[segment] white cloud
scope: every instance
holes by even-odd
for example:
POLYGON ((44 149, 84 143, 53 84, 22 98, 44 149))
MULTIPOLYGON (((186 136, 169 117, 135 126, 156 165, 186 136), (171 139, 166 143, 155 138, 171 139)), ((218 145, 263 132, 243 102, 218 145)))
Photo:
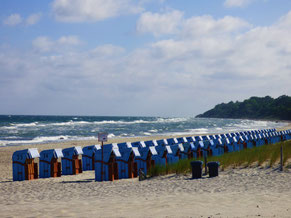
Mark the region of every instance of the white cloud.
POLYGON ((142 33, 150 33, 155 36, 159 36, 169 34, 183 35, 183 37, 193 37, 197 36, 202 35, 222 34, 234 32, 239 31, 251 27, 249 23, 244 20, 240 18, 230 16, 226 16, 220 19, 214 19, 211 15, 197 16, 191 17, 187 19, 183 17, 183 13, 179 11, 170 11, 172 12, 160 13, 156 13, 146 12, 142 14, 137 22, 136 26, 137 32, 142 33))
POLYGON ((20 15, 18 14, 11 14, 11 15, 4 19, 3 23, 4 25, 13 26, 20 24, 22 21, 22 19, 20 15))
POLYGON ((255 1, 253 0, 225 0, 224 5, 224 6, 229 8, 232 7, 244 7, 248 5, 253 2, 255 1))
POLYGON ((42 15, 41 13, 35 13, 30 15, 26 18, 27 19, 21 17, 21 15, 17 14, 12 14, 5 19, 4 18, 3 24, 6 25, 11 26, 15 26, 20 24, 24 24, 28 26, 34 25, 34 24, 38 23, 42 15))
POLYGON ((25 21, 26 25, 33 25, 39 22, 40 19, 42 15, 41 13, 37 13, 29 15, 25 21))
POLYGON ((132 0, 55 0, 52 4, 53 14, 54 12, 55 17, 58 21, 67 22, 99 21, 105 19, 122 15, 131 14, 135 14, 141 12, 143 9, 132 0))
POLYGON ((103 56, 114 56, 119 55, 125 52, 125 49, 119 46, 117 46, 110 44, 105 44, 107 45, 103 45, 99 46, 92 50, 92 54, 103 56))
POLYGON ((64 45, 74 45, 72 46, 79 45, 81 43, 78 37, 76 36, 63 36, 61 37, 57 40, 58 45, 59 44, 64 45))
POLYGON ((162 14, 156 13, 146 12, 142 14, 137 22, 137 31, 140 33, 148 33, 146 32, 152 33, 156 36, 158 36, 164 34, 172 34, 177 33, 178 29, 178 28, 181 24, 183 14, 181 11, 173 10, 174 11, 164 13, 162 14))
POLYGON ((181 25, 176 34, 171 38, 157 40, 150 44, 132 51, 127 51, 116 45, 101 45, 93 49, 81 52, 73 48, 69 50, 54 50, 55 46, 61 48, 61 41, 71 47, 74 41, 67 38, 53 40, 45 37, 39 38, 35 41, 35 45, 51 53, 41 53, 37 52, 23 53, 11 50, 6 51, 0 48, 0 100, 5 100, 5 107, 16 108, 22 108, 27 107, 27 111, 31 110, 31 105, 38 109, 38 113, 75 113, 110 115, 169 115, 196 115, 222 101, 239 100, 253 96, 262 96, 269 95, 274 97, 291 92, 290 80, 291 62, 291 11, 274 24, 266 27, 254 27, 232 17, 217 19, 210 17, 200 16, 198 21, 189 17, 190 25, 181 25), (196 24, 203 21, 207 22, 205 27, 196 24), (4 97, 9 89, 9 98, 4 97), (193 22, 197 30, 193 32, 193 22), (185 32, 192 33, 185 37, 185 32))
POLYGON ((38 51, 42 52, 59 51, 64 51, 64 49, 81 44, 81 42, 77 36, 63 36, 56 40, 53 40, 48 37, 44 36, 40 36, 33 40, 32 44, 34 48, 38 51))
POLYGON ((47 37, 43 36, 39 36, 41 37, 37 37, 35 40, 34 39, 32 43, 34 47, 35 48, 40 51, 44 52, 49 51, 53 48, 54 42, 47 37))
POLYGON ((182 33, 184 36, 188 36, 190 37, 202 35, 205 36, 205 35, 222 34, 234 32, 242 29, 250 27, 251 25, 242 19, 230 16, 226 16, 223 18, 215 20, 213 17, 209 15, 204 15, 206 16, 199 16, 190 18, 185 20, 182 33))

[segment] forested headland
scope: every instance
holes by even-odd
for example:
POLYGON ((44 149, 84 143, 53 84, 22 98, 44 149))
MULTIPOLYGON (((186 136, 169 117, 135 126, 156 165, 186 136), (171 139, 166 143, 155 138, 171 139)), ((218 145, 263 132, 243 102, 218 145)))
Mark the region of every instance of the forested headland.
POLYGON ((229 103, 223 103, 216 105, 213 109, 209 110, 202 114, 195 116, 202 118, 224 118, 247 119, 282 120, 291 120, 291 96, 283 95, 275 99, 269 96, 263 97, 252 97, 242 102, 235 101, 237 102, 230 101, 229 103))

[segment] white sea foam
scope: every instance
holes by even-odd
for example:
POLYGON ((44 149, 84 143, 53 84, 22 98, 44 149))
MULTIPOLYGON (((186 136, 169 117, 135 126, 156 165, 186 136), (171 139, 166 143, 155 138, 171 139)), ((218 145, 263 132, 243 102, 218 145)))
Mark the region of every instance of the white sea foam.
POLYGON ((24 123, 16 124, 12 124, 12 126, 19 127, 28 127, 35 126, 39 123, 37 122, 34 122, 30 123, 24 123))
POLYGON ((93 122, 81 121, 74 121, 70 120, 72 121, 57 123, 51 123, 46 125, 61 126, 66 126, 79 125, 90 124, 93 122))
POLYGON ((15 126, 3 126, 1 127, 0 128, 0 129, 4 129, 2 130, 9 129, 7 130, 13 129, 17 129, 17 127, 15 126))
POLYGON ((156 129, 151 129, 153 130, 149 130, 149 132, 156 133, 159 131, 156 129))
POLYGON ((128 125, 133 124, 145 124, 166 123, 173 123, 184 122, 188 120, 190 118, 159 118, 155 120, 143 120, 143 119, 131 121, 121 121, 123 120, 116 121, 112 120, 96 121, 91 122, 87 121, 75 121, 79 118, 72 118, 74 119, 66 122, 45 123, 34 122, 30 123, 21 123, 11 124, 11 126, 6 126, 0 127, 0 128, 5 129, 13 129, 25 127, 36 127, 57 126, 63 126, 84 125, 96 125, 117 124, 128 125))
POLYGON ((112 133, 110 133, 110 135, 109 133, 107 137, 110 138, 114 138, 116 136, 112 133))
POLYGON ((31 140, 0 140, 0 146, 14 145, 27 144, 37 144, 49 142, 69 141, 72 140, 93 140, 97 139, 96 137, 92 137, 72 136, 68 136, 61 135, 59 136, 46 136, 36 137, 31 140))
POLYGON ((188 118, 159 118, 156 120, 143 120, 127 121, 116 121, 112 120, 102 121, 95 121, 92 123, 97 124, 140 124, 163 123, 170 123, 183 122, 187 121, 188 118))
POLYGON ((206 133, 210 130, 206 128, 194 128, 196 129, 191 129, 187 130, 191 133, 194 133, 199 134, 206 133))

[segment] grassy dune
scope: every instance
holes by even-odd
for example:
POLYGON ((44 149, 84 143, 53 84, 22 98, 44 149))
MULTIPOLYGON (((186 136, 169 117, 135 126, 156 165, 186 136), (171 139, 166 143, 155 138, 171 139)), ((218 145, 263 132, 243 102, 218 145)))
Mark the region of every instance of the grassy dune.
MULTIPOLYGON (((274 144, 266 145, 249 149, 245 149, 237 152, 227 153, 221 156, 215 157, 208 157, 207 160, 208 162, 212 161, 216 161, 220 162, 220 169, 224 170, 226 168, 233 167, 231 168, 241 167, 262 166, 271 167, 280 160, 280 148, 283 143, 283 163, 285 167, 291 167, 291 164, 287 161, 291 159, 291 140, 274 144)), ((149 176, 155 176, 169 174, 171 173, 182 174, 191 172, 190 162, 194 160, 183 159, 174 164, 170 164, 166 166, 156 166, 149 170, 149 176)), ((198 159, 203 160, 204 159, 198 159)))

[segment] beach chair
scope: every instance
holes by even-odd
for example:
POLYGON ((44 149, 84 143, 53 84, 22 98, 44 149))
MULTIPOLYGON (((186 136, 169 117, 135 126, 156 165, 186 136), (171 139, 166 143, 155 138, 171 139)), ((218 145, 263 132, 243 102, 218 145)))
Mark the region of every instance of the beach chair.
POLYGON ((187 137, 181 137, 177 138, 178 143, 182 143, 183 144, 188 142, 186 138, 187 137))
POLYGON ((234 147, 234 151, 238 151, 243 149, 243 145, 240 143, 239 138, 240 137, 234 136, 231 138, 231 142, 234 147))
POLYGON ((169 139, 165 139, 167 140, 167 144, 170 145, 180 144, 179 143, 177 139, 178 138, 167 138, 169 139))
POLYGON ((161 140, 156 140, 157 144, 160 146, 164 146, 168 145, 168 141, 165 139, 159 139, 161 140))
POLYGON ((38 167, 37 163, 34 163, 34 159, 40 157, 40 156, 37 149, 35 148, 30 148, 32 149, 27 149, 23 150, 15 151, 12 156, 13 172, 13 181, 33 180, 38 178, 38 167))
POLYGON ((167 165, 167 156, 168 152, 166 148, 166 146, 160 145, 156 146, 155 147, 156 150, 158 155, 154 156, 152 156, 152 159, 155 161, 155 165, 160 165, 164 166, 167 165))
POLYGON ((83 150, 82 159, 82 167, 83 171, 94 170, 95 170, 95 153, 99 148, 100 150, 100 145, 91 145, 89 146, 83 147, 82 152, 83 150))
POLYGON ((148 147, 155 146, 153 141, 151 140, 147 141, 145 141, 144 144, 148 147))
POLYGON ((115 159, 121 157, 121 155, 117 146, 111 144, 107 144, 100 147, 95 153, 95 181, 112 181, 117 180, 119 179, 118 170, 118 165, 115 159))
MULTIPOLYGON (((180 148, 178 144, 172 144, 174 145, 170 145, 166 146, 167 154, 167 162, 168 164, 172 164, 178 162, 180 158, 180 148)), ((184 151, 184 147, 182 150, 184 151)))
POLYGON ((52 149, 48 150, 44 150, 40 152, 39 163, 39 177, 42 178, 57 177, 61 177, 62 172, 61 167, 61 162, 58 162, 58 159, 63 157, 63 154, 61 149, 52 149))
POLYGON ((118 144, 119 149, 121 156, 122 157, 116 157, 116 161, 118 165, 118 177, 119 179, 128 178, 133 178, 137 177, 138 173, 138 169, 137 165, 136 158, 140 158, 141 156, 139 152, 138 148, 134 147, 131 146, 131 143, 125 143, 121 144, 118 144))
POLYGON ((83 154, 82 148, 79 146, 74 147, 66 148, 62 150, 63 156, 61 160, 62 170, 62 175, 75 175, 81 173, 82 173, 82 160, 78 157, 83 154))
POLYGON ((196 141, 203 141, 203 140, 202 136, 196 136, 194 137, 196 141))
MULTIPOLYGON (((155 160, 159 158, 158 155, 158 154, 154 146, 150 146, 152 147, 138 147, 140 155, 140 157, 137 157, 136 156, 135 161, 137 164, 138 176, 140 171, 140 170, 146 175, 151 168, 155 166, 155 160)), ((135 146, 134 144, 133 146, 135 146)))
POLYGON ((187 142, 190 142, 188 143, 192 142, 196 142, 196 141, 195 137, 191 136, 192 137, 186 137, 187 142))
POLYGON ((181 144, 182 143, 178 144, 183 146, 183 152, 181 148, 180 151, 180 159, 192 159, 193 157, 193 151, 192 153, 190 142, 185 142, 187 143, 181 144))

